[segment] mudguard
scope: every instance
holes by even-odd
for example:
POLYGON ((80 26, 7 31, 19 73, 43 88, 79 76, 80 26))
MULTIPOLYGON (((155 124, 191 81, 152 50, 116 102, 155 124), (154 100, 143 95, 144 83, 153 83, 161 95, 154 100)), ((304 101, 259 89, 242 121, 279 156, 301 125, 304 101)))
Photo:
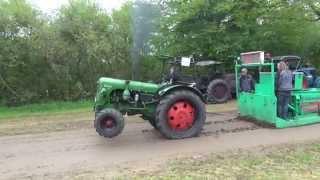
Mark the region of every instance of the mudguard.
POLYGON ((159 89, 157 93, 159 97, 162 97, 174 91, 179 90, 188 90, 194 93, 198 96, 199 96, 201 100, 205 103, 207 103, 206 99, 201 92, 201 91, 194 87, 193 84, 187 85, 178 84, 174 85, 171 85, 165 86, 159 89))

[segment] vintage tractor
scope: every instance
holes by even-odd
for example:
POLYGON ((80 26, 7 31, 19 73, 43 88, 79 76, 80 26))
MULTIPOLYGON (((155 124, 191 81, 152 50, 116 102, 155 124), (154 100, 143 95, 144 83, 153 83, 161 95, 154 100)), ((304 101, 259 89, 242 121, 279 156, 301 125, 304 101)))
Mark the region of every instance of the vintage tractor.
POLYGON ((187 63, 182 63, 183 58, 175 57, 173 60, 169 61, 171 68, 174 67, 174 80, 182 82, 195 83, 196 87, 202 92, 203 96, 205 96, 208 102, 213 103, 224 103, 228 101, 236 92, 235 81, 235 75, 232 73, 225 73, 224 63, 218 61, 208 60, 201 60, 198 58, 191 58, 191 62, 186 64, 187 63))
POLYGON ((137 81, 123 80, 108 78, 99 78, 97 92, 95 99, 95 116, 94 125, 98 134, 105 137, 111 138, 120 134, 124 127, 125 121, 123 115, 135 115, 140 114, 143 119, 149 121, 152 126, 168 139, 176 139, 187 138, 196 136, 200 133, 205 122, 206 116, 205 99, 200 91, 196 88, 194 83, 178 82, 174 82, 171 78, 167 81, 160 84, 139 82, 137 81))
POLYGON ((307 88, 303 87, 304 72, 295 71, 294 74, 293 89, 291 93, 291 101, 289 106, 290 118, 285 120, 277 116, 277 99, 275 91, 276 72, 275 69, 276 61, 269 62, 265 61, 263 52, 250 52, 241 54, 241 57, 237 63, 235 69, 237 80, 237 87, 238 107, 240 112, 240 116, 247 117, 263 122, 271 124, 278 128, 282 128, 305 125, 320 122, 320 88, 307 88), (255 91, 251 92, 239 92, 239 86, 240 72, 242 68, 246 68, 253 72, 257 72, 255 88, 255 91))

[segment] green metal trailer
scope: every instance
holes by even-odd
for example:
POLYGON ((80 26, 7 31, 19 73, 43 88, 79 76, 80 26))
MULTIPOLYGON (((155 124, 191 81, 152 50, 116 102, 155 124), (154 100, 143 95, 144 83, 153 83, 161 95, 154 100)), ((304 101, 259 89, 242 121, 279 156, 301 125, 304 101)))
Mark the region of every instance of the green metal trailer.
POLYGON ((306 125, 320 122, 320 89, 315 88, 307 89, 303 89, 303 80, 304 76, 303 73, 298 72, 294 73, 294 81, 289 108, 290 119, 282 119, 277 116, 277 101, 275 85, 276 77, 275 63, 265 63, 262 55, 251 55, 261 53, 263 52, 252 52, 254 53, 247 53, 241 56, 240 61, 236 62, 235 71, 237 80, 236 85, 237 89, 238 107, 240 112, 240 116, 252 118, 258 121, 273 125, 277 128, 283 128, 306 125), (240 92, 239 87, 240 72, 242 68, 246 68, 255 73, 255 89, 252 93, 240 92), (246 57, 248 54, 252 57, 246 57))

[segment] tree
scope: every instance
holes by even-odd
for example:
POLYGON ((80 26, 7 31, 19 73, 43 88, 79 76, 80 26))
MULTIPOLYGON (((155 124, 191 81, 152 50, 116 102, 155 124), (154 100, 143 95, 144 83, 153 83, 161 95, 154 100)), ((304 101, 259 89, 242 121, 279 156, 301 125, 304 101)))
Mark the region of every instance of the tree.
POLYGON ((130 3, 128 3, 120 9, 115 11, 110 15, 93 1, 81 0, 70 0, 68 4, 60 8, 55 17, 49 17, 41 13, 23 0, 1 0, 0 5, 0 85, 1 100, 11 104, 19 104, 49 100, 77 100, 83 98, 93 97, 96 89, 96 82, 99 77, 106 76, 129 78, 130 72, 126 67, 130 60, 130 50, 132 46, 130 3))
POLYGON ((120 9, 116 10, 113 11, 111 15, 112 23, 112 50, 114 61, 120 62, 122 63, 115 63, 113 64, 114 68, 114 71, 113 76, 115 76, 119 78, 130 78, 132 73, 130 72, 132 72, 131 68, 127 68, 132 66, 131 57, 131 53, 133 41, 133 37, 132 30, 133 32, 132 21, 132 3, 130 2, 126 2, 120 9), (118 72, 120 73, 115 73, 118 72))
POLYGON ((307 56, 304 45, 304 40, 310 33, 311 27, 316 27, 314 22, 310 21, 310 8, 306 8, 306 5, 300 1, 292 1, 272 0, 268 1, 262 0, 245 0, 241 1, 227 0, 166 0, 162 2, 162 9, 161 30, 155 41, 156 53, 161 54, 168 54, 176 56, 196 54, 215 59, 226 60, 228 56, 233 56, 237 55, 241 52, 256 50, 263 50, 268 51, 275 55, 292 54, 300 54, 307 56))
POLYGON ((39 59, 33 58, 38 55, 34 51, 34 46, 32 39, 37 35, 37 29, 41 26, 43 22, 41 18, 39 18, 39 12, 34 9, 24 0, 12 0, 6 1, 2 0, 0 3, 0 73, 0 87, 2 100, 9 99, 11 103, 16 103, 19 101, 28 101, 32 99, 40 98, 41 94, 36 93, 40 91, 37 87, 41 84, 40 74, 42 73, 42 69, 32 67, 35 63, 41 65, 42 63, 39 59), (31 87, 30 82, 34 82, 31 87))
POLYGON ((96 81, 99 77, 106 76, 127 79, 159 80, 161 62, 157 55, 181 56, 195 54, 207 58, 228 62, 231 67, 233 63, 229 57, 238 56, 240 52, 256 50, 264 50, 270 52, 274 55, 295 54, 303 56, 307 60, 320 67, 320 24, 319 17, 320 3, 316 0, 244 0, 240 1, 230 0, 138 0, 126 2, 120 9, 114 11, 110 14, 98 6, 94 0, 70 0, 68 4, 60 8, 53 17, 42 13, 24 0, 0 0, 0 104, 5 103, 11 105, 54 100, 76 100, 93 97, 96 89, 96 81))

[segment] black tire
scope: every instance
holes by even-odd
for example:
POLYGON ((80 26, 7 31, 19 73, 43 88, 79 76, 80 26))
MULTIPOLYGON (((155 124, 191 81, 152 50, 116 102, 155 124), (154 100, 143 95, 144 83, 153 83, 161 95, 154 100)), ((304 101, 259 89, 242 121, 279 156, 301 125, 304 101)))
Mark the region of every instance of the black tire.
POLYGON ((104 109, 96 113, 96 117, 94 123, 94 127, 96 128, 96 132, 101 136, 105 137, 110 138, 114 137, 118 135, 123 131, 124 127, 124 118, 122 114, 118 111, 114 109, 108 108, 106 109, 104 109))
POLYGON ((150 119, 148 120, 150 124, 154 129, 158 129, 156 125, 156 123, 155 119, 150 119))
POLYGON ((193 137, 198 136, 202 129, 205 122, 206 116, 206 110, 204 102, 194 93, 190 91, 184 90, 178 90, 180 91, 175 91, 163 97, 157 107, 156 112, 156 126, 162 135, 169 139, 180 139, 193 137), (191 127, 187 129, 182 131, 178 131, 169 126, 169 120, 168 113, 171 107, 180 101, 184 101, 190 103, 195 111, 194 116, 195 118, 191 127))
POLYGON ((211 81, 208 86, 207 91, 208 98, 208 102, 219 103, 224 103, 228 101, 230 99, 231 95, 231 89, 230 87, 225 80, 221 79, 216 79, 212 81, 211 81))

